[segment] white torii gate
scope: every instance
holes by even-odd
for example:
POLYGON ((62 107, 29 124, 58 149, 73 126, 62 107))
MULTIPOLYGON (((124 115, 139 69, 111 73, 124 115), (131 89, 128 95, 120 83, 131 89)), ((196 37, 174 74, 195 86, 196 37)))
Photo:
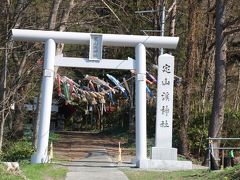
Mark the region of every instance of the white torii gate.
POLYGON ((92 61, 88 58, 79 58, 55 56, 56 47, 56 43, 75 44, 80 44, 89 45, 90 43, 91 35, 97 35, 93 33, 62 32, 50 31, 32 30, 12 29, 12 40, 20 41, 45 42, 45 48, 43 72, 43 76, 41 88, 42 97, 41 98, 40 117, 40 121, 38 135, 37 152, 32 157, 32 163, 46 163, 48 160, 48 147, 49 131, 51 111, 52 97, 54 78, 54 67, 57 66, 72 67, 89 68, 112 69, 135 69, 136 71, 136 116, 136 162, 138 167, 141 160, 147 160, 147 149, 146 140, 147 136, 146 129, 146 51, 145 47, 152 48, 162 48, 175 49, 179 39, 178 37, 167 37, 130 35, 108 34, 102 34, 101 37, 103 46, 134 47, 135 47, 135 60, 131 59, 123 60, 103 59, 99 61, 92 61))

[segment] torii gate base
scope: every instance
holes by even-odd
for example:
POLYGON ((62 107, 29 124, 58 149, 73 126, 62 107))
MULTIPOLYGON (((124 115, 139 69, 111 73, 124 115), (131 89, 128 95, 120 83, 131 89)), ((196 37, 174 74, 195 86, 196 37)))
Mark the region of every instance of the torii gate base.
MULTIPOLYGON (((172 148, 171 142, 172 134, 172 126, 167 125, 168 129, 168 138, 159 144, 163 144, 163 148, 157 144, 153 149, 152 160, 147 159, 147 155, 146 110, 146 47, 155 48, 167 48, 171 49, 176 48, 178 41, 178 37, 165 37, 147 36, 127 35, 105 34, 102 35, 102 44, 106 46, 112 46, 135 47, 135 60, 129 60, 125 61, 119 60, 102 60, 99 62, 94 62, 87 58, 72 58, 57 56, 55 56, 56 47, 56 43, 79 44, 83 44, 88 45, 90 41, 91 35, 90 33, 82 33, 62 32, 46 31, 28 30, 12 29, 12 36, 13 40, 26 41, 45 42, 45 50, 43 72, 43 77, 41 89, 41 96, 40 119, 38 134, 37 150, 32 157, 32 163, 48 163, 48 150, 49 132, 51 112, 52 95, 54 78, 54 66, 80 67, 85 68, 122 69, 136 69, 136 130, 136 166, 140 168, 174 169, 191 169, 191 162, 177 161, 177 153, 176 149, 172 148), (165 149, 165 143, 169 144, 165 149), (164 156, 169 158, 165 159, 162 159, 164 156), (166 154, 170 154, 167 157, 166 154)), ((157 141, 159 136, 165 138, 164 131, 160 131, 156 127, 157 135, 157 141)), ((159 59, 163 58, 169 60, 174 58, 169 55, 162 55, 159 59)), ((158 116, 161 107, 157 106, 157 114, 158 116)), ((172 114, 172 110, 167 110, 168 114, 172 114)), ((158 99, 161 96, 158 89, 158 99)), ((169 102, 174 101, 171 98, 169 102)), ((163 71, 168 71, 168 68, 163 71)), ((173 89, 173 82, 171 86, 173 89)))

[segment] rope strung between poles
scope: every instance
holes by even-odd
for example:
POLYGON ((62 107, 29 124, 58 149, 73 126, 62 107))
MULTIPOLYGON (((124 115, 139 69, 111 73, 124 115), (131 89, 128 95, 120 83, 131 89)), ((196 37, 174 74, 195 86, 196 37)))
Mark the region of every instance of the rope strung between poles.
MULTIPOLYGON (((125 99, 128 100, 129 96, 127 95, 131 92, 127 92, 126 89, 122 86, 125 85, 128 89, 128 85, 126 86, 127 82, 136 76, 134 73, 130 78, 126 79, 125 80, 125 77, 123 83, 118 80, 113 76, 109 74, 107 74, 108 79, 116 86, 112 87, 111 87, 109 83, 95 76, 86 75, 83 79, 78 81, 79 83, 74 82, 73 80, 65 76, 60 76, 60 74, 57 74, 56 79, 57 77, 58 89, 58 94, 59 96, 64 98, 66 102, 66 104, 75 104, 76 106, 77 101, 90 102, 88 103, 94 105, 99 104, 103 105, 102 104, 106 103, 105 97, 107 96, 109 100, 113 105, 116 104, 115 99, 114 101, 113 95, 119 92, 118 89, 120 90, 121 94, 123 94, 125 99), (82 81, 88 81, 87 86, 83 85, 82 81), (61 92, 62 88, 63 90, 63 95, 61 92)), ((150 98, 154 97, 149 87, 147 86, 146 85, 146 90, 149 95, 150 98)), ((156 83, 153 76, 151 83, 148 84, 156 83)))

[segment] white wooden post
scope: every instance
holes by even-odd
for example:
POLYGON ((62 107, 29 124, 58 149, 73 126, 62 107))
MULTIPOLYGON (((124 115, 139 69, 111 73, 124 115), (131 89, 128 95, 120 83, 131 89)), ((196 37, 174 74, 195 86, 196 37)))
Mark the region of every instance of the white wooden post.
POLYGON ((146 49, 144 45, 140 43, 135 48, 136 69, 136 99, 135 103, 136 111, 136 162, 138 167, 139 165, 139 161, 144 160, 147 158, 147 147, 146 140, 147 142, 146 123, 146 49))
POLYGON ((43 75, 41 89, 42 96, 41 96, 40 117, 38 136, 37 151, 32 157, 32 163, 44 163, 48 162, 48 142, 49 136, 50 120, 51 114, 52 94, 53 90, 54 74, 54 63, 56 46, 54 40, 50 39, 46 41, 45 45, 44 64, 43 71, 43 75))

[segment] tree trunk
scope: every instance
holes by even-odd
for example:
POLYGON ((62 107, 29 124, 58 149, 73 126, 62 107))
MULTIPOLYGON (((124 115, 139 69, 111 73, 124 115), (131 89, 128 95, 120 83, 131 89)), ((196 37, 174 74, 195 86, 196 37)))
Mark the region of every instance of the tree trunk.
POLYGON ((196 59, 196 41, 195 43, 196 29, 197 18, 196 9, 196 2, 192 0, 189 0, 188 3, 189 8, 188 27, 188 34, 187 43, 186 60, 187 60, 186 64, 185 81, 183 85, 183 89, 184 89, 183 93, 182 104, 182 123, 180 123, 180 136, 179 153, 183 155, 188 156, 188 135, 187 133, 190 116, 190 109, 191 93, 194 75, 194 66, 195 66, 194 62, 196 59))
MULTIPOLYGON (((219 0, 216 4, 216 25, 215 23, 216 31, 216 40, 215 47, 216 51, 215 56, 215 74, 214 91, 214 95, 212 109, 211 122, 210 120, 208 136, 211 137, 219 137, 221 136, 223 121, 224 123, 224 109, 226 94, 225 95, 226 87, 226 55, 227 45, 225 39, 224 41, 223 32, 223 26, 225 18, 224 19, 225 5, 225 0, 219 0)), ((214 158, 219 158, 219 151, 218 150, 214 151, 214 158)), ((213 144, 214 147, 218 147, 220 143, 219 141, 214 141, 213 144)))
POLYGON ((54 0, 52 6, 51 12, 49 17, 49 21, 48 28, 50 30, 54 30, 56 27, 57 17, 59 6, 62 1, 63 0, 54 0))
POLYGON ((177 4, 176 0, 174 0, 173 5, 172 4, 173 8, 171 14, 170 30, 170 36, 175 36, 175 32, 176 18, 176 14, 177 6, 176 2, 177 4))
POLYGON ((237 83, 236 96, 234 100, 234 110, 237 111, 238 111, 239 107, 239 97, 240 83, 240 65, 239 61, 237 65, 238 67, 238 79, 237 83))
MULTIPOLYGON (((67 26, 66 25, 68 21, 70 13, 74 7, 75 5, 74 0, 70 0, 69 3, 68 7, 64 12, 63 16, 62 16, 60 24, 59 31, 65 31, 67 26)), ((59 43, 58 45, 57 43, 56 55, 58 55, 62 54, 63 48, 64 48, 64 44, 63 43, 59 43)), ((55 68, 55 72, 57 72, 57 68, 55 68)))
POLYGON ((0 120, 0 154, 2 150, 3 141, 4 127, 6 118, 5 113, 6 101, 5 103, 6 96, 7 80, 7 76, 8 58, 8 48, 9 48, 8 44, 8 40, 9 22, 9 13, 10 3, 8 2, 6 9, 7 9, 6 18, 6 35, 5 33, 6 39, 5 37, 6 41, 4 55, 4 61, 2 75, 0 83, 0 115, 1 113, 0 120))
POLYGON ((8 56, 8 43, 6 43, 5 51, 4 64, 3 76, 2 77, 0 91, 1 95, 0 100, 1 109, 0 110, 1 115, 0 124, 0 153, 2 150, 3 141, 4 127, 6 119, 5 113, 6 101, 5 103, 6 95, 7 79, 7 72, 8 56))
POLYGON ((19 81, 17 82, 20 86, 14 90, 17 92, 13 95, 14 97, 14 102, 16 102, 15 106, 14 117, 12 132, 14 140, 15 139, 22 139, 24 134, 24 112, 22 111, 24 102, 22 101, 21 100, 28 88, 28 86, 27 85, 23 86, 20 82, 19 79, 24 76, 24 72, 26 69, 26 65, 29 55, 33 46, 26 50, 26 51, 22 59, 19 58, 16 52, 13 52, 13 53, 17 59, 19 59, 20 63, 18 70, 18 71, 15 75, 15 80, 19 81))
POLYGON ((24 119, 22 109, 22 103, 16 103, 15 108, 14 122, 13 124, 12 135, 13 139, 18 140, 23 138, 24 130, 23 132, 24 128, 23 129, 24 125, 24 119))
POLYGON ((33 128, 32 142, 32 146, 35 148, 37 148, 38 132, 40 117, 40 109, 41 101, 40 103, 41 97, 41 93, 40 93, 37 100, 36 105, 37 107, 34 114, 36 115, 33 118, 32 126, 33 128))
POLYGON ((134 80, 133 77, 130 81, 131 84, 130 84, 129 103, 129 121, 128 138, 128 143, 130 143, 130 144, 135 142, 135 124, 134 122, 135 118, 135 114, 134 109, 135 111, 134 104, 134 80))

